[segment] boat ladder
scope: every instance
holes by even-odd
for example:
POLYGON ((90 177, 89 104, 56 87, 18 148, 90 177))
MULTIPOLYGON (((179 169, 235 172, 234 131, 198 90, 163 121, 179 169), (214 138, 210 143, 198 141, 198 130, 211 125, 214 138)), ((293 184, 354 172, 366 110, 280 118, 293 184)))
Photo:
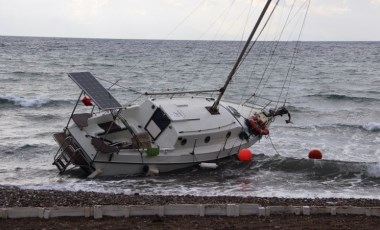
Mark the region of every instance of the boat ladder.
POLYGON ((53 165, 55 165, 58 169, 61 174, 64 173, 67 168, 71 163, 71 156, 75 155, 80 149, 79 148, 75 149, 71 143, 72 143, 71 137, 63 133, 56 133, 55 135, 54 133, 54 138, 60 143, 60 147, 57 152, 54 158, 53 165), (66 136, 63 142, 61 142, 62 140, 62 135, 66 136))

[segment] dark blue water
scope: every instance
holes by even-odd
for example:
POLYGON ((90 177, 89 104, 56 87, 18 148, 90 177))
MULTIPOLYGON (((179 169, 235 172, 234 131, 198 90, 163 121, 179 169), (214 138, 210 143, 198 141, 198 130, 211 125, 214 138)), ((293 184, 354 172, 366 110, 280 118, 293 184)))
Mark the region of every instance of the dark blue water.
MULTIPOLYGON (((380 71, 380 42, 301 42, 292 71, 290 87, 283 87, 294 48, 294 43, 280 43, 276 51, 272 52, 273 43, 260 42, 241 68, 228 90, 226 99, 243 102, 253 93, 276 101, 282 92, 281 100, 287 99, 289 109, 292 115, 293 124, 286 124, 283 118, 278 118, 270 129, 272 143, 267 137, 251 148, 255 155, 251 164, 243 164, 234 159, 222 163, 218 170, 194 169, 152 177, 117 177, 86 180, 78 170, 64 175, 57 175, 57 169, 51 164, 54 155, 58 148, 52 138, 52 133, 59 131, 65 126, 80 90, 67 76, 68 72, 89 71, 98 77, 120 84, 128 88, 113 87, 110 92, 123 104, 141 101, 140 95, 129 91, 128 87, 144 92, 171 89, 216 89, 221 87, 237 56, 238 42, 121 40, 6 37, 0 38, 0 186, 14 185, 26 188, 40 189, 44 188, 150 194, 174 194, 307 197, 364 197, 379 198, 380 170, 380 71), (313 147, 319 147, 323 153, 323 161, 308 160, 307 153, 313 147), (265 68, 269 60, 272 67, 265 68)), ((107 87, 111 84, 102 82, 107 87)))

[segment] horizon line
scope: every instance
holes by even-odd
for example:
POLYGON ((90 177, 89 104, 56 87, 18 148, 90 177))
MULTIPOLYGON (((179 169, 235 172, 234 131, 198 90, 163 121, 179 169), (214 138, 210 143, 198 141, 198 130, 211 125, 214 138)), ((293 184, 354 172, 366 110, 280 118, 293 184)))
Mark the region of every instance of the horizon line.
MULTIPOLYGON (((86 39, 91 40, 89 39, 97 40, 95 39, 102 40, 136 40, 157 41, 210 41, 241 42, 241 40, 233 40, 223 39, 219 40, 203 39, 199 40, 193 39, 169 39, 147 38, 118 38, 96 37, 86 37, 54 36, 42 36, 36 35, 38 36, 32 35, 1 35, 0 33, 0 37, 12 37, 33 38, 47 38, 68 39, 86 39)), ((300 40, 300 42, 380 42, 380 40, 300 40)), ((282 42, 298 42, 295 40, 289 41, 281 40, 279 41, 282 42)), ((274 40, 257 40, 259 41, 263 41, 267 42, 272 41, 276 41, 274 40)))

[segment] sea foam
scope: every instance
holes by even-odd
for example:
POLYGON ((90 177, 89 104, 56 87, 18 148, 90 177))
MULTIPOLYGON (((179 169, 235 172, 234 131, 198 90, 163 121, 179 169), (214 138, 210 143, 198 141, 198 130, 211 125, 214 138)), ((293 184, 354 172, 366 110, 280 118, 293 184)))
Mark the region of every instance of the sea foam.
POLYGON ((376 132, 380 131, 380 123, 372 122, 369 123, 364 125, 363 124, 363 128, 367 130, 372 132, 376 132))
POLYGON ((11 95, 7 95, 5 96, 0 96, 0 101, 4 101, 7 103, 12 103, 12 104, 24 107, 40 107, 45 104, 49 103, 50 100, 42 98, 27 98, 11 95))

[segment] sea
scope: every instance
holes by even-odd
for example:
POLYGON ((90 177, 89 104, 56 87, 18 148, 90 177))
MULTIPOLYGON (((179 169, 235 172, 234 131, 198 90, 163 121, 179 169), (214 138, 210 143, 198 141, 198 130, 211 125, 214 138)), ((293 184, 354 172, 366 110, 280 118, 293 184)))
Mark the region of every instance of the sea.
POLYGON ((254 159, 250 162, 241 162, 235 157, 221 161, 215 170, 196 167, 155 176, 121 176, 87 179, 81 171, 74 168, 61 175, 52 163, 58 147, 52 136, 54 132, 60 132, 66 125, 80 92, 78 87, 66 74, 70 72, 89 71, 124 105, 139 103, 146 98, 137 92, 154 92, 172 90, 185 90, 218 89, 222 87, 237 57, 241 41, 191 41, 94 39, 15 37, 1 36, 0 41, 0 187, 13 186, 25 189, 43 189, 153 195, 242 196, 304 198, 380 198, 380 42, 277 42, 258 42, 237 73, 228 89, 224 99, 242 103, 250 99, 268 109, 286 105, 291 114, 291 124, 286 123, 287 116, 277 117, 270 127, 270 134, 251 147, 254 159), (321 160, 309 159, 308 152, 313 148, 319 148, 324 156, 321 160), (254 92, 260 99, 251 98, 254 92))

